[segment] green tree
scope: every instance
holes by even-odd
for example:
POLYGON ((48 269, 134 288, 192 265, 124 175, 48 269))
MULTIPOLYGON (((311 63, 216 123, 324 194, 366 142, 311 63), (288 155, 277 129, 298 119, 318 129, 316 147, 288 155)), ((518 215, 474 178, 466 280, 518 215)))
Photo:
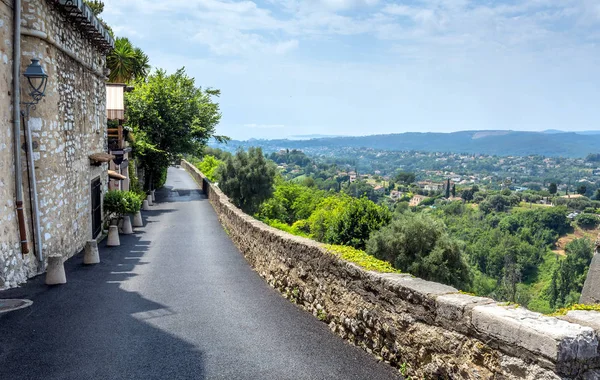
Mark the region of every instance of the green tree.
POLYGON ((212 98, 219 96, 219 90, 196 88, 194 79, 187 76, 184 69, 180 69, 176 73, 169 75, 164 70, 158 70, 144 81, 137 82, 135 90, 126 94, 127 118, 135 136, 134 149, 139 156, 146 173, 146 189, 160 186, 166 176, 166 170, 171 162, 178 160, 184 154, 200 156, 210 137, 222 141, 227 141, 226 137, 215 135, 215 128, 220 120, 219 106, 212 98))
POLYGON ((550 183, 550 184, 548 188, 549 193, 553 195, 557 193, 558 190, 557 185, 556 183, 550 183))
POLYGON ((445 188, 446 194, 445 196, 447 199, 450 198, 451 189, 450 186, 450 179, 447 179, 446 190, 445 188))
POLYGON ((587 191, 587 187, 584 185, 579 185, 577 189, 577 193, 581 195, 585 195, 587 191))
POLYGON ((335 220, 329 234, 326 237, 325 242, 340 245, 349 245, 359 249, 364 249, 367 241, 371 233, 378 230, 389 223, 391 219, 391 213, 387 207, 379 206, 365 197, 357 199, 352 199, 335 220))
POLYGON ((488 213, 493 211, 498 212, 503 212, 508 210, 511 205, 511 201, 508 196, 498 194, 488 197, 485 201, 480 203, 479 207, 483 212, 488 213))
POLYGON ((472 189, 466 189, 462 191, 461 196, 462 199, 468 202, 469 201, 473 200, 473 193, 472 189))
POLYGON ((365 181, 357 180, 352 183, 348 185, 343 188, 343 192, 353 197, 358 198, 365 196, 373 202, 377 202, 379 197, 375 192, 373 187, 365 181))
POLYGON ((216 170, 223 162, 219 160, 215 157, 211 155, 205 155, 203 159, 200 163, 196 165, 199 170, 207 177, 210 182, 216 182, 217 180, 215 173, 216 170))
POLYGON ((286 223, 290 225, 299 220, 309 218, 324 197, 325 192, 314 189, 278 178, 275 183, 275 190, 272 197, 262 203, 258 212, 258 217, 263 220, 278 220, 286 223))
POLYGON ((584 238, 580 239, 576 239, 567 244, 565 250, 567 255, 566 259, 561 260, 552 275, 552 280, 549 291, 550 305, 557 308, 567 306, 578 301, 580 293, 583 287, 586 278, 587 272, 593 256, 593 247, 592 243, 589 239, 584 238))
POLYGON ((328 239, 330 239, 336 234, 334 227, 339 217, 346 207, 352 198, 344 194, 337 196, 330 196, 322 200, 308 219, 308 223, 311 236, 317 241, 324 242, 328 239))
POLYGON ((389 225, 374 233, 367 244, 367 253, 391 263, 397 268, 414 275, 428 280, 437 281, 464 289, 468 288, 471 282, 469 267, 463 257, 463 253, 460 244, 450 237, 443 222, 424 214, 417 214, 405 213, 389 225))
POLYGON ((590 228, 596 228, 600 223, 600 218, 597 216, 593 214, 582 213, 577 216, 575 220, 578 225, 583 228, 589 229, 590 228))
POLYGON ((219 186, 235 205, 248 214, 253 214, 258 210, 261 203, 273 195, 273 186, 276 174, 276 168, 274 163, 265 159, 261 148, 250 147, 247 152, 240 150, 233 156, 227 159, 224 165, 219 166, 216 173, 220 181, 219 186))
POLYGON ((414 173, 401 171, 397 174, 396 175, 394 181, 398 183, 403 183, 401 184, 409 185, 415 182, 416 176, 414 173))
POLYGON ((115 38, 115 47, 107 57, 107 66, 110 70, 109 78, 109 82, 114 83, 130 83, 135 80, 144 79, 150 71, 149 58, 140 48, 133 46, 129 39, 122 37, 115 38))

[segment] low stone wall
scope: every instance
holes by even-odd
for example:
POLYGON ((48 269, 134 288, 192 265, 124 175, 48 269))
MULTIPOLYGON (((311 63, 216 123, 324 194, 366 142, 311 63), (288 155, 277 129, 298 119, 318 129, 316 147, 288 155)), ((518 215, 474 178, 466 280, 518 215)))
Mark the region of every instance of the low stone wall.
POLYGON ((599 325, 600 313, 590 312, 569 313, 564 319, 553 318, 512 306, 504 306, 489 299, 462 294, 452 287, 427 281, 404 274, 384 274, 366 271, 331 254, 319 243, 274 229, 247 215, 237 208, 191 164, 183 160, 182 165, 194 177, 208 197, 228 234, 256 271, 271 285, 286 297, 329 325, 333 332, 396 367, 406 366, 409 375, 421 379, 600 379, 599 325))

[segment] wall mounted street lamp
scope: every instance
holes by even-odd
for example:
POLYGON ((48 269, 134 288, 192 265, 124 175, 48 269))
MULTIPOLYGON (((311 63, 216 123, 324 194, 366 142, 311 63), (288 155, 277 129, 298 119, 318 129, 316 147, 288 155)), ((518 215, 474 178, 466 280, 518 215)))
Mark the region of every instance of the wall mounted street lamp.
POLYGON ((32 97, 32 102, 23 102, 22 104, 26 106, 26 111, 22 111, 22 116, 29 116, 30 109, 35 107, 38 103, 45 95, 48 76, 40 64, 38 59, 31 59, 31 64, 26 69, 23 75, 27 78, 29 86, 32 91, 28 94, 32 97))
MULTIPOLYGON (((29 189, 31 198, 33 219, 34 241, 38 258, 41 263, 42 271, 45 267, 41 234, 40 217, 35 166, 35 160, 33 152, 32 132, 29 126, 29 115, 32 108, 34 109, 39 102, 45 95, 48 76, 40 64, 38 59, 31 59, 31 64, 28 66, 23 74, 27 79, 30 90, 29 94, 32 99, 30 102, 21 102, 25 109, 20 112, 25 121, 24 125, 26 140, 26 146, 25 150, 27 153, 28 171, 30 174, 29 181, 29 189)), ((13 79, 18 82, 18 77, 13 79)))

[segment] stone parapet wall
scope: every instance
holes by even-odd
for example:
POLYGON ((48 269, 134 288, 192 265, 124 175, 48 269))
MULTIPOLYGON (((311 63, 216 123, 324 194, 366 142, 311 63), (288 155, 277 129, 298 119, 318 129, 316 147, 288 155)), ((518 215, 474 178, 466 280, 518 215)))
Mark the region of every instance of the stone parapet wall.
POLYGON ((237 208, 191 164, 183 161, 182 166, 194 177, 208 197, 226 231, 254 269, 272 286, 277 289, 287 298, 329 325, 333 332, 396 367, 407 366, 409 375, 422 379, 600 379, 599 325, 593 322, 600 317, 600 313, 588 312, 585 317, 571 316, 571 321, 540 315, 520 307, 502 305, 490 299, 463 294, 452 287, 419 279, 406 274, 385 274, 367 271, 328 252, 322 244, 275 229, 245 214, 237 208))

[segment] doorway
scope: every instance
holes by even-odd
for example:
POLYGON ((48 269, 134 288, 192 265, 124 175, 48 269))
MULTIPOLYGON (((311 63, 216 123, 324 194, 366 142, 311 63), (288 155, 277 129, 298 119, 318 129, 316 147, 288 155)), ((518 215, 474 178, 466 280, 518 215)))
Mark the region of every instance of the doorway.
POLYGON ((92 216, 92 234, 94 239, 101 233, 102 229, 102 219, 101 196, 101 181, 99 177, 92 181, 91 186, 92 207, 91 210, 92 216))

